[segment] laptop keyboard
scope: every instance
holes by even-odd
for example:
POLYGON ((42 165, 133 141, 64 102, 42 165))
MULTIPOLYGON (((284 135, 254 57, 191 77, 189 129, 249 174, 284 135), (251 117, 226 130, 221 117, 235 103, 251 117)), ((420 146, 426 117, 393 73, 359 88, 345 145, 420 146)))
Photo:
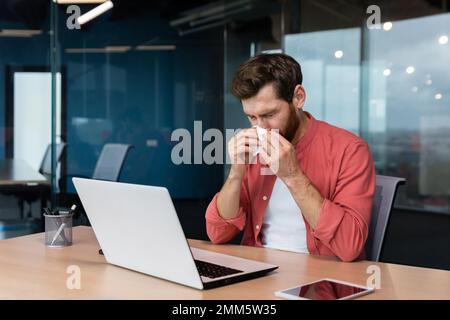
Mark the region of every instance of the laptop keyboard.
POLYGON ((196 266, 198 270, 200 275, 205 277, 212 278, 212 279, 230 275, 243 272, 243 271, 230 268, 203 261, 197 260, 195 260, 196 266))

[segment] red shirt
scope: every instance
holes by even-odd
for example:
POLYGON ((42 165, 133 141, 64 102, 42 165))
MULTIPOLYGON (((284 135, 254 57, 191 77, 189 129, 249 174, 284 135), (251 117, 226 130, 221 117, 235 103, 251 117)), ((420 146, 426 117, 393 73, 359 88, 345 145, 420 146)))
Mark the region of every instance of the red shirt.
MULTIPOLYGON (((308 177, 324 198, 317 226, 314 231, 305 219, 308 251, 312 254, 327 256, 335 256, 344 261, 351 261, 364 258, 364 248, 371 216, 372 200, 375 188, 375 174, 373 162, 367 143, 353 134, 347 131, 318 120, 308 113, 304 112, 309 120, 309 125, 305 134, 295 147, 298 161, 303 173, 308 177)), ((206 222, 207 234, 213 243, 224 243, 230 240, 245 228, 242 240, 242 245, 261 246, 261 227, 263 223, 265 211, 276 179, 276 175, 260 175, 261 163, 247 165, 240 196, 240 209, 236 218, 227 220, 223 219, 219 214, 216 203, 218 194, 214 196, 206 211, 206 222)), ((303 217, 299 209, 299 219, 303 217)))

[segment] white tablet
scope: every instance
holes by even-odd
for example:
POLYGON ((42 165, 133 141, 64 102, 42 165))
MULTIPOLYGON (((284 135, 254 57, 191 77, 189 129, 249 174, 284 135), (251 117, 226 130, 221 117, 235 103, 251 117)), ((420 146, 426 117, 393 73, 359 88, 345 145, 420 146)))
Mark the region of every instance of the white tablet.
POLYGON ((354 284, 333 279, 326 278, 302 285, 275 292, 275 295, 279 297, 294 300, 346 300, 355 298, 373 292, 374 289, 354 284))

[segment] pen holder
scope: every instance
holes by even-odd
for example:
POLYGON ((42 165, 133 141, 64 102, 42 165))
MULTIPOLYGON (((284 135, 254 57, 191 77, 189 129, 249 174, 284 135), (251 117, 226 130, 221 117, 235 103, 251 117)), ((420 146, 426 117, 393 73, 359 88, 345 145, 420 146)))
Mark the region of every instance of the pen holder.
POLYGON ((72 231, 73 217, 73 213, 68 214, 52 215, 44 214, 45 220, 45 245, 49 247, 64 247, 72 245, 72 231))

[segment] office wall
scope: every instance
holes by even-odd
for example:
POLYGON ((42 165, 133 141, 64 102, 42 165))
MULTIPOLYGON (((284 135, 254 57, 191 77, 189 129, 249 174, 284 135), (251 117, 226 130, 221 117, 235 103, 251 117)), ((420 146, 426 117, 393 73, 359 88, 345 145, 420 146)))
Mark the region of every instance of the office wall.
MULTIPOLYGON (((175 165, 171 158, 172 147, 179 141, 171 141, 171 134, 176 129, 185 128, 193 134, 194 121, 201 121, 203 132, 210 128, 223 128, 223 69, 222 65, 223 47, 221 29, 203 33, 199 36, 179 37, 169 26, 167 21, 151 14, 142 17, 117 21, 104 20, 91 26, 87 31, 69 30, 65 28, 64 19, 60 18, 59 31, 61 64, 67 68, 67 173, 90 176, 102 147, 107 142, 129 143, 134 146, 128 157, 120 181, 165 186, 175 198, 196 198, 209 197, 222 185, 221 165, 191 164, 175 165), (99 48, 118 45, 132 47, 129 51, 121 53, 72 53, 74 48, 99 48), (156 43, 176 46, 174 50, 136 51, 135 46, 157 39, 156 43)), ((203 144, 201 140, 192 142, 192 153, 195 143, 203 144)), ((68 180, 68 192, 73 191, 68 180)))
MULTIPOLYGON (((5 123, 6 93, 6 72, 7 66, 15 67, 16 66, 50 66, 49 47, 49 36, 44 32, 40 35, 34 36, 30 38, 6 37, 0 37, 0 158, 5 157, 5 141, 12 138, 9 129, 11 128, 6 128, 5 123)), ((0 20, 0 29, 23 29, 27 27, 23 24, 0 20)), ((43 24, 43 28, 48 30, 47 24, 43 24)))
MULTIPOLYGON (((222 180, 222 166, 201 164, 175 165, 171 159, 171 149, 179 141, 171 141, 171 133, 177 128, 186 128, 193 134, 194 121, 202 121, 203 132, 210 128, 223 129, 223 51, 222 30, 218 29, 198 35, 179 37, 166 20, 150 12, 135 19, 110 21, 107 16, 81 30, 67 30, 65 8, 58 10, 57 40, 58 44, 57 56, 58 68, 65 68, 66 109, 67 175, 90 176, 103 145, 108 142, 130 143, 134 146, 127 159, 121 177, 121 181, 166 186, 175 198, 197 198, 210 197, 220 187, 222 180), (175 50, 141 51, 132 50, 124 53, 70 53, 70 48, 101 48, 106 46, 123 45, 134 47, 152 40, 176 46, 175 50)), ((1 130, 0 157, 5 157, 5 139, 9 129, 5 125, 5 69, 6 65, 27 66, 50 66, 48 20, 42 26, 45 30, 42 35, 30 38, 0 38, 0 48, 3 48, 0 58, 0 125, 1 130)), ((22 24, 13 24, 4 22, 2 28, 28 28, 22 24)), ((75 192, 71 183, 67 178, 67 192, 75 192)))

